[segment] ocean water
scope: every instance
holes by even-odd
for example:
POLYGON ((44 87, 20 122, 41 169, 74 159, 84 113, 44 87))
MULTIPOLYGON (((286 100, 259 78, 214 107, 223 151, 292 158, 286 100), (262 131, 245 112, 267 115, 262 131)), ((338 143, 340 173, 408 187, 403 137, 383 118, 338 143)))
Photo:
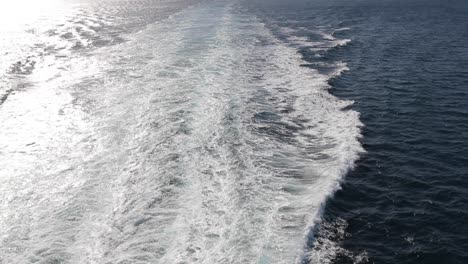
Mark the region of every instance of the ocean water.
POLYGON ((327 205, 325 217, 329 226, 343 228, 346 235, 339 237, 341 250, 332 263, 353 263, 351 255, 367 254, 369 263, 468 263, 468 195, 468 107, 468 4, 462 1, 388 1, 384 4, 368 3, 352 5, 332 11, 345 27, 352 28, 347 32, 342 32, 339 37, 352 38, 350 45, 328 54, 326 59, 342 59, 351 70, 340 77, 330 81, 333 95, 356 102, 351 108, 361 113, 361 120, 364 124, 361 141, 366 152, 356 164, 356 168, 346 178, 343 187, 327 205))
POLYGON ((468 5, 461 1, 366 1, 186 0, 104 0, 46 0, 40 3, 23 0, 0 3, 0 263, 409 263, 467 263, 467 168, 468 71, 468 5))

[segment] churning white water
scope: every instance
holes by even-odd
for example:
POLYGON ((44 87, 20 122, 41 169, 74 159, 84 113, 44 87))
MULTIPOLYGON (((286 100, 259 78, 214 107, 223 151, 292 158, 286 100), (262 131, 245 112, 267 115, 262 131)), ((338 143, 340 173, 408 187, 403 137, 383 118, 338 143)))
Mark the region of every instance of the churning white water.
POLYGON ((64 59, 58 51, 38 61, 32 74, 18 74, 7 80, 13 90, 0 106, 0 263, 292 263, 301 261, 305 236, 316 221, 326 197, 334 192, 342 176, 352 165, 361 149, 358 139, 361 125, 356 112, 344 109, 350 102, 337 99, 327 92, 327 80, 331 77, 301 66, 301 57, 293 46, 277 39, 260 20, 232 1, 215 1, 194 5, 149 25, 140 31, 126 34, 122 42, 87 50, 64 59))

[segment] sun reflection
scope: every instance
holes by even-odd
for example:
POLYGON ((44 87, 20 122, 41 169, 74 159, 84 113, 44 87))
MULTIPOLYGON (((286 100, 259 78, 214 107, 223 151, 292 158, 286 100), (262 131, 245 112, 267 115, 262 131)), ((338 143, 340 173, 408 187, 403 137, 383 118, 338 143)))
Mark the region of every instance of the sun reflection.
POLYGON ((60 0, 0 0, 0 29, 10 29, 24 24, 33 23, 37 19, 42 16, 48 16, 53 15, 49 12, 56 7, 60 0))

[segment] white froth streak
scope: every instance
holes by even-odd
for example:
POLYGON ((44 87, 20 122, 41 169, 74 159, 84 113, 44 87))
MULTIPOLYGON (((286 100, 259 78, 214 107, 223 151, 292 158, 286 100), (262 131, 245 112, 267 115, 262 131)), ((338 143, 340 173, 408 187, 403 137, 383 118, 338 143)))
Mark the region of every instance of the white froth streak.
MULTIPOLYGON (((0 252, 4 261, 15 263, 62 261, 69 263, 283 263, 300 262, 306 235, 320 215, 324 200, 338 188, 339 182, 362 150, 358 142, 360 124, 357 112, 341 110, 351 102, 339 100, 327 93, 327 77, 299 65, 303 62, 294 49, 275 39, 268 29, 254 17, 237 12, 234 5, 220 2, 196 6, 156 24, 137 34, 127 43, 97 51, 92 60, 99 62, 96 70, 57 78, 54 84, 62 88, 42 93, 38 89, 5 105, 0 113, 10 131, 2 130, 1 141, 13 140, 1 157, 4 161, 14 153, 26 152, 28 158, 19 154, 8 170, 2 170, 2 207, 0 252), (25 118, 26 126, 50 124, 42 129, 23 130, 21 135, 15 129, 18 125, 4 109, 11 110, 38 95, 53 99, 58 90, 61 99, 54 101, 38 100, 33 106, 48 108, 41 118, 25 118), (38 155, 20 144, 24 138, 38 143, 38 155), (263 113, 279 116, 277 124, 254 117, 263 113), (22 208, 22 213, 16 214, 12 208, 22 208), (301 127, 292 131, 288 126, 301 127)), ((26 111, 30 116, 36 109, 27 107, 26 111)))

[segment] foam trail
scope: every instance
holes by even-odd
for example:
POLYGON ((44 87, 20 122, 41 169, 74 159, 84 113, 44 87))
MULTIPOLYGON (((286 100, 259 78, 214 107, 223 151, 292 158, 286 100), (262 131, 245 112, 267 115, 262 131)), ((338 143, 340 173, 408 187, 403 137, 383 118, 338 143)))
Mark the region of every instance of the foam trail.
MULTIPOLYGON (((7 157, 4 153, 15 153, 8 171, 2 170, 0 179, 2 216, 0 225, 10 227, 1 231, 0 256, 7 263, 208 263, 283 263, 300 262, 303 256, 304 237, 314 223, 327 196, 335 191, 342 176, 350 168, 362 149, 358 142, 361 124, 355 111, 342 110, 351 103, 331 96, 327 91, 328 76, 301 66, 302 60, 294 48, 280 41, 256 18, 239 10, 236 4, 221 1, 194 6, 131 36, 129 42, 95 51, 87 63, 93 65, 92 69, 83 64, 79 75, 58 78, 55 83, 59 88, 50 91, 48 95, 60 102, 48 108, 41 118, 56 128, 54 141, 47 129, 32 131, 25 129, 21 134, 7 133, 18 124, 7 120, 0 134, 1 143, 7 138, 13 142, 0 157, 3 163, 7 157), (20 154, 24 147, 20 137, 31 139, 36 149, 33 156, 20 154), (52 154, 45 160, 39 158, 49 150, 52 154), (52 115, 59 111, 68 118, 52 115), (21 213, 13 212, 20 207, 21 213)), ((0 120, 5 121, 15 102, 6 101, 0 114, 0 120)), ((17 104, 26 103, 24 97, 15 99, 17 104)), ((32 89, 31 97, 39 95, 32 89)))

